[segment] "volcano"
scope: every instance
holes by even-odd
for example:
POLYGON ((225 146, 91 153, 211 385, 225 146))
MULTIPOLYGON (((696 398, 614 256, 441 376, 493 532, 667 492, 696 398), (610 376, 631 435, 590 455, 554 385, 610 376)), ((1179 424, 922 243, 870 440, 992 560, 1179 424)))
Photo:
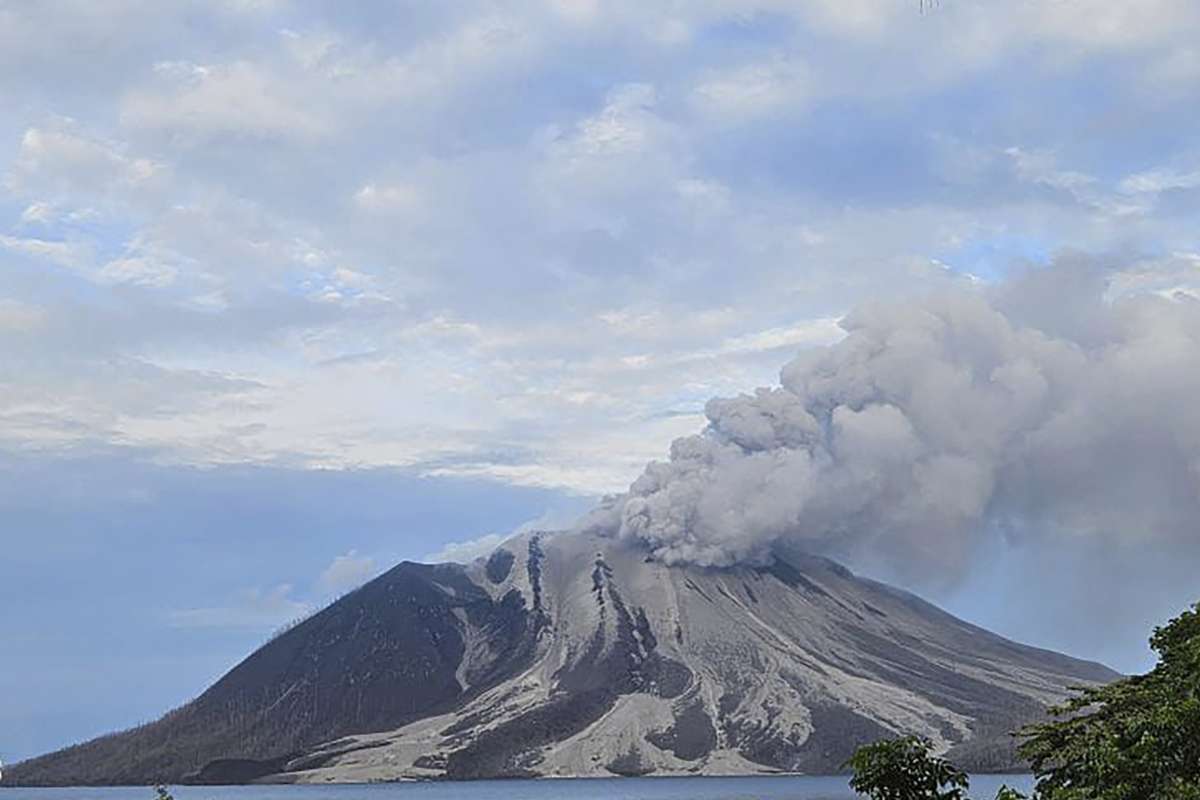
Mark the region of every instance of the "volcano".
POLYGON ((1010 731, 1044 716, 1047 705, 1063 700, 1071 686, 1117 679, 1107 667, 1009 641, 954 617, 913 595, 861 577, 824 558, 789 553, 763 565, 716 568, 664 565, 630 541, 578 533, 519 535, 473 565, 402 563, 265 644, 193 701, 155 722, 28 761, 5 772, 5 783, 22 785, 375 781, 409 779, 690 774, 827 773, 837 771, 857 746, 883 737, 919 733, 968 770, 1001 770, 1017 766, 1010 731))

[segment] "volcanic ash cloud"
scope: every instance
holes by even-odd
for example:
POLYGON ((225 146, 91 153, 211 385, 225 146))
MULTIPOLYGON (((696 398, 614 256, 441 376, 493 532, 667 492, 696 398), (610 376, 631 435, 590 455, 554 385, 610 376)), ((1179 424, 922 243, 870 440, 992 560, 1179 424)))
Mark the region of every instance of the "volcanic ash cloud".
POLYGON ((1190 295, 1128 294, 1113 298, 1108 277, 1085 267, 1055 266, 999 287, 954 289, 914 302, 868 305, 843 319, 847 336, 835 345, 803 353, 781 370, 781 386, 707 403, 708 426, 702 433, 674 441, 666 462, 652 462, 624 495, 612 498, 580 524, 641 541, 663 562, 717 566, 765 562, 777 546, 794 546, 856 561, 866 554, 906 577, 959 575, 989 536, 1134 538, 1200 552, 1200 302, 1190 295))

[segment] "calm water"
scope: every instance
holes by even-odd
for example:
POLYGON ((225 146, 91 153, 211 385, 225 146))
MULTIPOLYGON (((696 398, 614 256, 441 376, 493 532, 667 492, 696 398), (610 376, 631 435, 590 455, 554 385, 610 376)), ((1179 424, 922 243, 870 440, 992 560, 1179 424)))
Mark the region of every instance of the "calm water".
MULTIPOLYGON (((178 787, 171 790, 177 800, 855 800, 844 777, 748 777, 744 778, 645 778, 521 781, 485 781, 465 783, 420 783, 322 786, 204 787, 178 787)), ((153 790, 134 788, 0 789, 1 800, 154 800, 153 790)), ((1029 776, 977 776, 972 778, 971 795, 978 800, 991 800, 1002 783, 1027 792, 1033 783, 1029 776)))

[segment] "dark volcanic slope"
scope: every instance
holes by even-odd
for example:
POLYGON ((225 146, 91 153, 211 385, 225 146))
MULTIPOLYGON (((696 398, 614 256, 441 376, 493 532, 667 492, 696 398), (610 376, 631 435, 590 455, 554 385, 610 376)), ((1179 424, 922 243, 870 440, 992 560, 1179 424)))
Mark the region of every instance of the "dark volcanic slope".
POLYGON ((405 562, 272 640, 242 662, 197 699, 156 722, 19 764, 5 772, 5 783, 68 785, 145 784, 159 780, 176 782, 219 759, 236 759, 209 769, 213 780, 246 781, 280 769, 285 756, 347 733, 389 729, 452 706, 465 695, 455 675, 464 655, 463 618, 495 640, 495 657, 482 668, 494 682, 527 665, 532 655, 525 632, 532 619, 519 592, 511 591, 496 600, 472 583, 458 565, 430 566, 405 562))
POLYGON ((150 725, 26 762, 5 775, 6 783, 63 784, 178 782, 310 781, 535 775, 698 774, 836 770, 857 745, 904 731, 926 735, 965 765, 982 769, 1013 766, 1008 732, 1065 695, 1068 685, 1109 680, 1117 676, 1102 666, 1014 643, 956 619, 909 594, 865 580, 824 559, 796 555, 765 568, 707 569, 663 566, 626 543, 580 535, 530 536, 509 541, 487 560, 467 567, 402 564, 262 647, 192 703, 150 725))

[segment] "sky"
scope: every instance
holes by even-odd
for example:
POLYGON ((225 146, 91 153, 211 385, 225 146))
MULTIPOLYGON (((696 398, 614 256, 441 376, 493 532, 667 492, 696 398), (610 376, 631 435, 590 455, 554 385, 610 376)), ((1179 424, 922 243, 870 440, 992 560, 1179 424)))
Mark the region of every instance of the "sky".
MULTIPOLYGON (((187 700, 278 628, 402 559, 464 558, 516 528, 565 526, 603 495, 622 491, 676 439, 704 427, 706 400, 776 384, 783 364, 845 338, 840 321, 863 303, 912 299, 961 285, 994 286, 1067 257, 1095 264, 1118 285, 1191 298, 1200 282, 1200 116, 1200 7, 1191 0, 805 0, 386 2, 0 0, 0 631, 0 757, 7 762, 141 721, 187 700)), ((1141 576, 1146 601, 1113 631, 1081 632, 1079 604, 1040 601, 1026 589, 1032 572, 1072 569, 1072 554, 1007 550, 930 598, 1007 635, 1134 670, 1148 666, 1147 627, 1193 599, 1141 576)))

